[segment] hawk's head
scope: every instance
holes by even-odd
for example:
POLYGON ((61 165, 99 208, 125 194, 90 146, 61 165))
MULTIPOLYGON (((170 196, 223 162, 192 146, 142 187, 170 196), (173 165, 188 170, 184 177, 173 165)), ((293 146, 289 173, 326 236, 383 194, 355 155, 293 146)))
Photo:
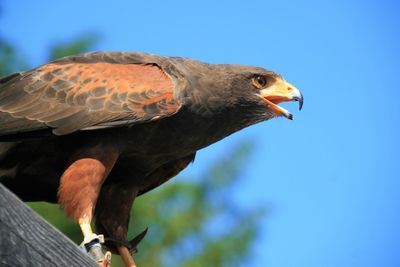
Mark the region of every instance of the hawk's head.
POLYGON ((227 112, 232 112, 240 118, 240 114, 254 122, 265 120, 275 117, 282 116, 292 120, 294 115, 277 104, 289 101, 298 101, 300 110, 303 105, 303 97, 301 93, 298 89, 288 82, 280 75, 272 71, 258 67, 228 64, 208 64, 187 59, 175 58, 177 68, 183 75, 186 85, 185 96, 188 96, 194 109, 198 108, 200 112, 210 113, 211 114, 227 112))

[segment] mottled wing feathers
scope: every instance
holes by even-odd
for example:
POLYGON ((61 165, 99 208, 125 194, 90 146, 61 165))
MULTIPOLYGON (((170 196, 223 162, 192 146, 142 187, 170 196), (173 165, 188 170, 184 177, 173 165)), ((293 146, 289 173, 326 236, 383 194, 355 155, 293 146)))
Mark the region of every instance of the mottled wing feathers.
POLYGON ((135 64, 87 61, 73 59, 71 60, 60 60, 40 67, 32 71, 3 78, 0 81, 0 135, 4 135, 41 129, 48 127, 53 128, 53 133, 60 135, 71 133, 78 130, 138 123, 169 116, 177 112, 182 104, 174 96, 174 84, 171 78, 155 64, 135 64))

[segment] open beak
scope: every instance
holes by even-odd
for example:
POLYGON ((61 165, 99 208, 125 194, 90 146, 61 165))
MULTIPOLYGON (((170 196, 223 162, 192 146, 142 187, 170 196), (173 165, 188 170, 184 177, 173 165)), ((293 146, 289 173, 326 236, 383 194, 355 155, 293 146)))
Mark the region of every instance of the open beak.
POLYGON ((289 111, 277 105, 282 102, 295 101, 299 101, 299 110, 301 110, 303 105, 303 97, 300 91, 292 85, 281 78, 277 78, 276 82, 272 85, 266 88, 260 90, 260 94, 263 99, 266 103, 269 109, 270 109, 278 116, 283 116, 291 120, 293 119, 293 116, 289 111))

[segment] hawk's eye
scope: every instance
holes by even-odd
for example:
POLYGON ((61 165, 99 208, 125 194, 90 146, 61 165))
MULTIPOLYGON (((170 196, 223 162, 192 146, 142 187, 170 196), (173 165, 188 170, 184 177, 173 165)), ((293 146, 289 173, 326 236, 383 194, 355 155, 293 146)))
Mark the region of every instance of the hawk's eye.
POLYGON ((262 88, 266 86, 267 82, 266 78, 263 76, 257 75, 253 77, 252 81, 254 85, 258 88, 262 88))

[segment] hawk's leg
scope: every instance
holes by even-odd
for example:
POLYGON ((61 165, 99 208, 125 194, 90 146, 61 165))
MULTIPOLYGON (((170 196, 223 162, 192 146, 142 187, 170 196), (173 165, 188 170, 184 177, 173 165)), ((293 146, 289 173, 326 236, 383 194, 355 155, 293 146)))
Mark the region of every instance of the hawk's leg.
POLYGON ((165 164, 156 169, 144 178, 136 177, 134 173, 130 173, 129 165, 125 166, 121 165, 116 167, 109 179, 113 181, 114 177, 119 183, 108 183, 103 186, 99 198, 95 211, 97 230, 105 234, 106 238, 106 246, 113 251, 120 254, 127 266, 136 266, 131 255, 136 248, 136 246, 144 237, 146 230, 141 233, 130 241, 126 241, 127 237, 131 208, 135 199, 138 194, 142 194, 151 189, 158 186, 176 175, 190 163, 194 160, 195 154, 191 154, 182 158, 165 164), (129 180, 116 179, 123 177, 130 177, 129 180), (135 182, 140 185, 140 190, 135 183, 135 182), (113 242, 107 242, 107 239, 115 241, 113 242))
POLYGON ((69 166, 64 172, 61 178, 58 196, 58 201, 70 218, 79 223, 84 237, 83 244, 87 250, 97 261, 103 263, 105 259, 100 246, 101 237, 92 232, 91 223, 95 206, 102 186, 104 181, 110 172, 118 157, 118 150, 99 145, 92 148, 77 153, 69 166))
POLYGON ((132 254, 133 250, 135 250, 137 243, 141 241, 141 237, 135 245, 135 238, 132 242, 127 241, 128 228, 130 217, 130 213, 134 200, 137 195, 138 191, 137 187, 127 182, 120 181, 119 183, 110 183, 103 186, 95 211, 96 221, 96 226, 97 230, 105 234, 105 246, 115 253, 120 254, 126 266, 132 267, 136 265, 133 259, 132 254))

